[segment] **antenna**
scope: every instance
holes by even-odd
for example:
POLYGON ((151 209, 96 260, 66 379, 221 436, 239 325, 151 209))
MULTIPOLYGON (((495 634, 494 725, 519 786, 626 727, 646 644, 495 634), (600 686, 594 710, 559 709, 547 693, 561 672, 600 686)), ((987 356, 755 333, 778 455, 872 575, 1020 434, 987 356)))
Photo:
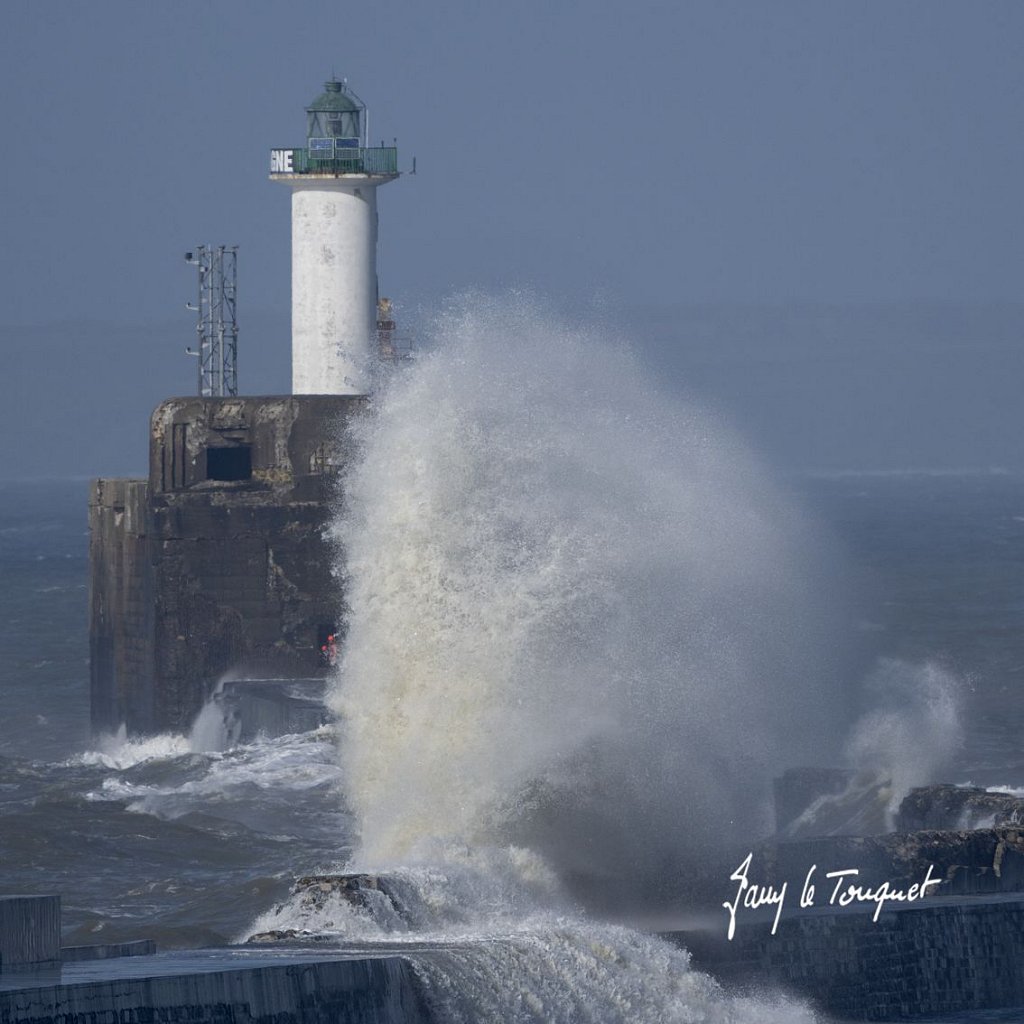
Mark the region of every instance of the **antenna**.
POLYGON ((185 254, 186 263, 198 267, 198 306, 188 302, 185 307, 198 313, 197 328, 200 349, 185 348, 187 353, 198 357, 198 393, 204 397, 237 396, 237 352, 238 336, 237 313, 237 246, 200 246, 185 254))

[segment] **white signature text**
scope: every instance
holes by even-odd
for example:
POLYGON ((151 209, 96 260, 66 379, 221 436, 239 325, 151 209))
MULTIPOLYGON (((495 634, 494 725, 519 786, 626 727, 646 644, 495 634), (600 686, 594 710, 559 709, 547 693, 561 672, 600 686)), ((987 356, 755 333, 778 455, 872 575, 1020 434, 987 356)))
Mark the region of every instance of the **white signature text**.
MULTIPOLYGON (((929 864, 924 880, 903 889, 895 888, 887 881, 873 887, 857 884, 858 869, 852 868, 828 872, 823 876, 835 883, 825 888, 828 905, 843 907, 861 903, 875 903, 872 921, 876 922, 887 903, 911 903, 924 898, 929 888, 941 884, 941 879, 933 877, 933 865, 929 864)), ((759 884, 748 880, 754 853, 750 853, 729 877, 731 881, 738 883, 734 899, 722 903, 729 917, 727 935, 730 942, 734 937, 738 916, 741 910, 754 910, 764 907, 776 907, 771 934, 776 934, 787 896, 788 882, 783 882, 780 886, 759 884)), ((817 864, 810 867, 804 880, 799 899, 799 907, 804 908, 815 906, 817 888, 814 880, 817 864)))

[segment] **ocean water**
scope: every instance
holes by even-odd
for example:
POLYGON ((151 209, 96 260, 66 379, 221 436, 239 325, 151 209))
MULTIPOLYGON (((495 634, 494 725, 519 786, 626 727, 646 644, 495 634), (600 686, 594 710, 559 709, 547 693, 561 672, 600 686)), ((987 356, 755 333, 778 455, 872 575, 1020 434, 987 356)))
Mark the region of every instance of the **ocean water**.
POLYGON ((658 392, 628 355, 610 345, 589 351, 589 372, 580 370, 580 348, 594 339, 566 327, 555 338, 532 315, 512 323, 524 359, 503 357, 509 324, 448 323, 449 349, 388 394, 349 482, 355 499, 337 529, 348 547, 351 631, 333 699, 345 725, 212 752, 191 735, 134 740, 88 736, 86 485, 81 480, 0 484, 0 885, 6 893, 61 891, 68 944, 154 937, 163 947, 228 942, 267 927, 300 927, 330 939, 406 949, 449 1020, 814 1020, 811 1010, 764 993, 736 999, 687 964, 686 954, 620 924, 600 924, 604 910, 621 921, 630 907, 686 909, 683 874, 714 864, 719 845, 768 815, 752 777, 806 755, 782 743, 796 715, 815 724, 808 747, 882 723, 910 782, 947 781, 1023 789, 1024 476, 997 471, 841 473, 772 479, 713 417, 658 392), (403 915, 304 908, 286 897, 294 876, 349 867, 386 871, 403 892, 403 915), (610 882, 628 881, 624 904, 602 900, 610 882))

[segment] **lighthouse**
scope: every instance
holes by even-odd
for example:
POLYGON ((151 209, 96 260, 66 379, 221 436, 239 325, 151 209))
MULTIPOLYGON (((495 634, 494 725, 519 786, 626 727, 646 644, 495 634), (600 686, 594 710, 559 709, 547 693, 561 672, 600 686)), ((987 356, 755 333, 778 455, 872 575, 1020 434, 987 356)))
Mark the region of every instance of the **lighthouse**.
POLYGON ((306 109, 306 147, 271 150, 270 179, 288 185, 292 192, 292 390, 295 395, 350 395, 368 393, 375 351, 378 294, 376 261, 377 243, 377 187, 398 178, 396 147, 370 146, 367 108, 344 81, 332 78, 306 109))
MULTIPOLYGON (((355 443, 348 425, 366 413, 377 357, 395 365, 410 354, 395 326, 388 300, 376 294, 377 187, 398 177, 396 148, 371 146, 365 106, 343 81, 333 79, 307 108, 305 148, 271 150, 270 179, 286 184, 292 191, 293 379, 292 394, 244 395, 218 377, 207 387, 207 367, 233 369, 217 318, 235 324, 217 303, 234 301, 234 282, 200 291, 201 336, 212 358, 201 364, 200 395, 165 398, 150 417, 148 475, 144 478, 94 481, 90 495, 90 674, 92 722, 98 732, 154 733, 187 731, 215 692, 235 708, 220 683, 230 674, 244 682, 237 697, 254 713, 253 727, 262 731, 277 707, 288 730, 321 699, 330 671, 331 646, 345 642, 344 596, 332 571, 337 557, 329 530, 355 443)), ((192 250, 205 282, 229 254, 225 251, 192 250)), ((229 713, 241 724, 249 713, 239 706, 229 713)))

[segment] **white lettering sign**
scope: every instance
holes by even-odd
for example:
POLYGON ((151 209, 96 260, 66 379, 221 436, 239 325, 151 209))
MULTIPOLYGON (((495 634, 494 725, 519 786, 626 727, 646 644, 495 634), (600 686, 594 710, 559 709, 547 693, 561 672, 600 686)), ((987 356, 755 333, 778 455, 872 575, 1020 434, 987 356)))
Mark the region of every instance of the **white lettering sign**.
POLYGON ((271 160, 270 173, 293 173, 293 155, 294 151, 290 149, 277 149, 271 151, 271 160))

